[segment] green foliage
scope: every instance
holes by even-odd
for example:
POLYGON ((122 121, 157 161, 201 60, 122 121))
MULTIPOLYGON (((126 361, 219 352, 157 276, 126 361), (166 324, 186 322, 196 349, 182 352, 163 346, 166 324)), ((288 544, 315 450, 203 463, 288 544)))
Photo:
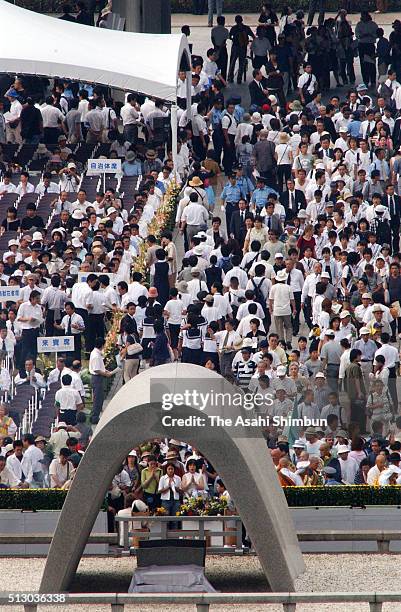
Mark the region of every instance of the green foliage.
POLYGON ((302 507, 309 506, 313 507, 344 506, 355 506, 359 507, 363 506, 380 505, 401 505, 401 486, 371 487, 363 485, 347 486, 340 486, 292 487, 287 487, 283 488, 289 507, 302 507))
POLYGON ((44 510, 61 510, 68 491, 53 489, 0 489, 0 510, 8 509, 11 510, 31 510, 35 511, 44 510))
MULTIPOLYGON (((401 506, 401 486, 373 487, 362 486, 294 487, 283 488, 289 507, 308 507, 353 506, 357 507, 381 505, 401 506)), ((55 489, 22 489, 18 490, 0 489, 0 510, 58 510, 62 508, 67 491, 55 489)), ((205 505, 202 501, 194 502, 183 504, 180 509, 180 515, 197 515, 201 514, 208 515, 223 514, 225 507, 224 503, 217 508, 214 501, 205 505)))

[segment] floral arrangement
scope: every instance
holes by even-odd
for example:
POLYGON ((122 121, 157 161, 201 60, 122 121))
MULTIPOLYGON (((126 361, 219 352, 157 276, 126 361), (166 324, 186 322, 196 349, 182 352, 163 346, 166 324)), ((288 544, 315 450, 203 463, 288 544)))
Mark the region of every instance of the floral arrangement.
POLYGON ((178 516, 215 516, 224 515, 225 510, 228 508, 228 503, 227 498, 223 497, 210 499, 205 499, 200 496, 192 497, 187 500, 181 505, 179 511, 175 514, 178 516))
POLYGON ((163 507, 157 507, 154 513, 154 516, 163 516, 167 515, 167 510, 163 507))
MULTIPOLYGON (((158 240, 163 231, 172 225, 176 208, 178 203, 178 198, 180 193, 180 189, 176 183, 172 181, 167 190, 162 203, 156 212, 154 217, 148 226, 148 233, 154 235, 158 240)), ((117 311, 113 316, 111 327, 106 337, 104 352, 104 361, 107 369, 114 369, 117 365, 116 357, 118 354, 118 338, 120 327, 120 323, 125 313, 117 311)), ((139 253, 134 262, 132 268, 132 272, 140 272, 145 278, 146 274, 146 268, 145 259, 147 247, 144 241, 140 246, 139 253)))
POLYGON ((119 352, 118 347, 118 335, 119 335, 121 319, 122 319, 125 313, 118 311, 113 315, 112 323, 111 327, 106 337, 104 349, 104 362, 107 369, 113 369, 117 366, 116 357, 119 352))

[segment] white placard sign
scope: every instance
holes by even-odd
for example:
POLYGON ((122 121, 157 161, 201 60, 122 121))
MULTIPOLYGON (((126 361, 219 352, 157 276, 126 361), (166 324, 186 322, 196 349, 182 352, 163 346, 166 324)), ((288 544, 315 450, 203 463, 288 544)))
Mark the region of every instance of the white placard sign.
POLYGON ((2 286, 4 287, 0 287, 0 302, 8 302, 6 301, 14 302, 18 301, 20 298, 20 288, 16 286, 2 286))
POLYGON ((121 159, 88 159, 87 174, 91 175, 110 174, 121 173, 121 159))
POLYGON ((78 282, 87 282, 87 279, 90 274, 95 274, 98 279, 100 275, 101 275, 109 277, 111 287, 112 286, 114 286, 114 280, 115 274, 113 273, 106 273, 98 272, 100 273, 84 272, 79 272, 78 275, 78 282))
POLYGON ((39 353, 51 353, 66 352, 70 352, 74 351, 74 336, 56 336, 52 337, 37 337, 37 349, 39 353))

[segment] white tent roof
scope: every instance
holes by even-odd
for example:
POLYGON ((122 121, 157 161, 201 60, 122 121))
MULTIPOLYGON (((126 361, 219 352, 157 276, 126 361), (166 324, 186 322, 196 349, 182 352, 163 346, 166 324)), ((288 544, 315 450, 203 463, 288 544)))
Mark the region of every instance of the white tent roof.
POLYGON ((186 54, 190 64, 190 54, 185 35, 129 33, 85 26, 49 17, 17 7, 7 2, 0 0, 0 19, 4 26, 0 38, 0 71, 4 72, 65 78, 102 84, 125 90, 143 93, 171 101, 176 101, 177 74, 183 54, 186 54))

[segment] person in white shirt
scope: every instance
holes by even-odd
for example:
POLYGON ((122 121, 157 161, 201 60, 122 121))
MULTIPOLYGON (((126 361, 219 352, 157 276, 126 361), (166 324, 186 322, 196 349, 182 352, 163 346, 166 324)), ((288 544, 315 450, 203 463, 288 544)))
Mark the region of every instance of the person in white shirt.
POLYGON ((186 473, 182 477, 181 487, 184 494, 184 499, 188 499, 192 497, 197 497, 201 495, 206 495, 208 490, 206 473, 197 471, 197 463, 195 459, 189 458, 186 463, 186 473))
POLYGON ((63 374, 61 381, 63 386, 55 393, 55 404, 58 411, 58 417, 68 425, 75 425, 77 412, 83 409, 84 407, 80 393, 72 387, 72 377, 68 374, 63 374))
POLYGON ((16 477, 21 483, 25 483, 27 486, 31 486, 33 482, 33 469, 30 457, 23 453, 23 443, 19 440, 15 440, 13 443, 14 452, 8 456, 6 466, 14 473, 16 477))
POLYGON ((71 472, 73 469, 73 465, 69 462, 68 458, 71 454, 68 448, 61 448, 60 453, 58 458, 53 459, 49 467, 50 483, 51 488, 61 488, 67 480, 69 480, 71 472))
POLYGON ((339 445, 337 449, 337 454, 341 469, 341 478, 342 482, 348 485, 353 485, 356 474, 358 470, 358 462, 353 458, 349 456, 350 449, 345 445, 339 445))
POLYGON ((32 465, 33 479, 31 486, 35 488, 42 488, 44 475, 43 471, 42 462, 44 455, 42 451, 35 445, 35 439, 32 433, 24 434, 23 439, 24 455, 30 459, 32 465))
POLYGON ((17 314, 17 321, 21 324, 22 334, 21 360, 23 363, 28 355, 36 362, 37 350, 37 339, 39 335, 39 329, 44 320, 41 306, 40 305, 40 295, 39 291, 33 290, 29 297, 29 301, 23 302, 19 307, 17 314))
POLYGON ((137 102, 134 94, 128 94, 126 104, 122 107, 120 113, 123 124, 123 134, 124 140, 132 144, 135 144, 138 136, 138 128, 139 118, 140 118, 137 106, 137 102))
POLYGON ((161 477, 158 484, 158 489, 161 499, 162 507, 166 510, 168 515, 175 516, 179 508, 180 502, 180 494, 182 485, 181 478, 174 473, 175 468, 173 463, 168 463, 166 469, 166 474, 161 477))
POLYGON ((94 347, 90 355, 89 364, 89 372, 91 375, 93 402, 93 406, 91 418, 91 423, 96 424, 99 420, 99 416, 103 406, 104 396, 103 379, 111 377, 116 372, 111 372, 106 369, 103 359, 103 355, 102 351, 105 343, 104 338, 96 338, 94 347))
POLYGON ((34 192, 35 188, 33 184, 29 182, 29 173, 27 172, 22 172, 20 176, 20 181, 16 188, 15 192, 22 196, 34 192))
POLYGON ((22 105, 18 99, 18 93, 12 88, 6 92, 5 97, 10 101, 10 108, 8 112, 4 114, 4 118, 6 127, 6 139, 8 143, 15 144, 21 144, 22 142, 20 117, 22 110, 22 105))
POLYGON ((269 294, 269 305, 270 313, 273 315, 276 329, 280 339, 285 337, 286 343, 291 344, 293 332, 291 318, 291 312, 295 317, 296 311, 293 289, 286 284, 288 276, 286 270, 280 270, 276 275, 276 283, 272 287, 269 294))
POLYGON ((16 186, 11 182, 12 176, 11 172, 6 171, 3 175, 3 179, 0 183, 0 197, 7 193, 15 193, 16 191, 16 186))
POLYGON ((48 96, 44 105, 40 109, 42 116, 43 124, 44 140, 45 144, 56 144, 61 131, 61 127, 64 119, 64 116, 60 109, 55 106, 55 100, 52 96, 48 96))
POLYGON ((20 488, 21 483, 14 473, 10 467, 6 465, 6 457, 0 454, 0 485, 9 488, 20 488))
POLYGON ((79 210, 86 214, 87 208, 92 206, 91 202, 86 199, 86 195, 87 195, 86 191, 84 189, 80 189, 78 192, 76 201, 72 202, 71 207, 72 211, 79 210))
POLYGON ((60 194, 60 189, 59 185, 55 182, 51 181, 51 173, 43 173, 43 180, 39 182, 35 189, 35 193, 41 196, 45 195, 45 194, 49 193, 60 194))
POLYGON ((25 369, 20 371, 15 377, 14 381, 16 386, 24 384, 29 384, 36 389, 41 389, 46 387, 46 383, 43 376, 38 371, 37 373, 34 364, 33 359, 28 357, 25 361, 25 369))

